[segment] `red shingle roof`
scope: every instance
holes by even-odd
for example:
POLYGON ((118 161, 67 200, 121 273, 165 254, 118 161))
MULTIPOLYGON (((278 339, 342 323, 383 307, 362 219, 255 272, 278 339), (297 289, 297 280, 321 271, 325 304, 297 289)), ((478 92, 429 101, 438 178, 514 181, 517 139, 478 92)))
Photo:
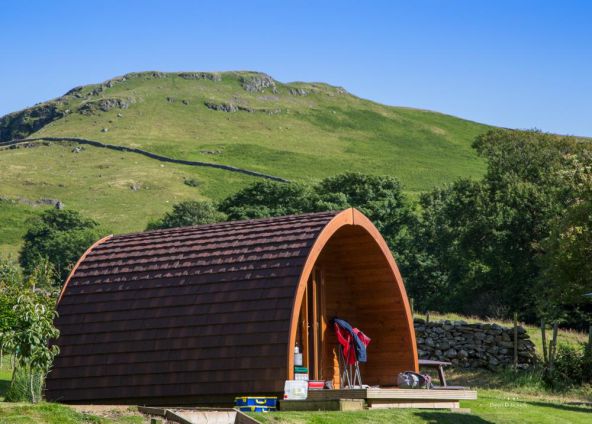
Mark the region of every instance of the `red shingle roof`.
POLYGON ((255 392, 282 391, 286 376, 287 350, 292 306, 301 271, 311 247, 320 232, 337 213, 329 212, 256 220, 233 222, 115 236, 95 246, 79 264, 69 281, 58 307, 59 317, 55 323, 62 333, 58 341, 61 351, 47 381, 48 399, 68 401, 96 401, 111 399, 163 399, 182 396, 187 397, 211 394, 234 394, 242 391, 255 392))

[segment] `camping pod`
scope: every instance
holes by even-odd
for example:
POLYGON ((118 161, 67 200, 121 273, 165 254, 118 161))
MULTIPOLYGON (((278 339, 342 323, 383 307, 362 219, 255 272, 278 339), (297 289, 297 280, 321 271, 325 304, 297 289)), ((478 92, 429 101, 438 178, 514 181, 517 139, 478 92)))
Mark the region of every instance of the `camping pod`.
POLYGON ((301 348, 303 365, 308 368, 311 380, 332 380, 335 389, 341 386, 338 357, 338 343, 330 321, 338 316, 360 329, 373 340, 368 347, 368 362, 360 366, 363 382, 370 385, 395 386, 399 371, 418 369, 418 362, 412 316, 402 279, 389 248, 373 223, 354 208, 338 212, 325 212, 170 229, 106 237, 89 248, 72 270, 58 301, 59 354, 47 379, 46 395, 49 400, 73 403, 148 404, 226 404, 238 395, 277 395, 282 393, 285 380, 294 378, 294 348, 301 348))

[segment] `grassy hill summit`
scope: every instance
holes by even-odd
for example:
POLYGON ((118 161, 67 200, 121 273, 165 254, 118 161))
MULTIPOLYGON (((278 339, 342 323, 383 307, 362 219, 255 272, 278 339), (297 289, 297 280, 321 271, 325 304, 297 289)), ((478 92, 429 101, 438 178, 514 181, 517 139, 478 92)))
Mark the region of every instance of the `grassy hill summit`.
MULTIPOLYGON (((470 146, 475 136, 485 131, 487 126, 436 112, 383 105, 351 95, 345 89, 322 83, 282 83, 261 72, 166 72, 151 71, 126 74, 101 83, 77 87, 60 97, 0 118, 0 144, 20 139, 49 137, 82 138, 112 145, 138 149, 169 158, 227 165, 295 181, 311 181, 346 171, 395 176, 401 180, 408 192, 415 193, 458 178, 482 175, 484 166, 470 146)), ((150 220, 160 215, 178 201, 189 199, 219 199, 260 178, 223 170, 162 162, 136 153, 69 143, 46 142, 0 148, 0 213, 0 251, 14 251, 24 227, 24 218, 58 201, 95 219, 113 232, 140 230, 150 220)))

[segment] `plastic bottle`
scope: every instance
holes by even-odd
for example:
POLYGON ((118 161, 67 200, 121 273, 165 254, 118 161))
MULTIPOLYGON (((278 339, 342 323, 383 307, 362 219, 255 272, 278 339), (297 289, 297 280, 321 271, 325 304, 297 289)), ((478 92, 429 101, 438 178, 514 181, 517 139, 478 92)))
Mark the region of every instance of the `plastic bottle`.
POLYGON ((303 364, 303 356, 301 352, 300 354, 300 349, 298 345, 296 345, 294 349, 294 366, 302 366, 303 364))

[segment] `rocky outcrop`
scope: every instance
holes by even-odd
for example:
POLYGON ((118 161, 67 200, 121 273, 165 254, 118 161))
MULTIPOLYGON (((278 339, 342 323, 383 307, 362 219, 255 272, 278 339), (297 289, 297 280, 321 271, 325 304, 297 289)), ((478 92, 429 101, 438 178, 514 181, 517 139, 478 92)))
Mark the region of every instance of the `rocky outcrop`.
MULTIPOLYGON (((122 78, 125 80, 126 79, 136 78, 149 79, 160 79, 165 78, 167 77, 167 73, 158 71, 144 71, 142 72, 134 72, 125 74, 122 78)), ((116 79, 113 79, 109 81, 113 81, 116 79)))
POLYGON ((305 96, 309 94, 309 91, 303 88, 289 88, 289 92, 291 95, 298 96, 305 96))
POLYGON ((220 73, 208 72, 181 72, 177 74, 177 76, 184 79, 204 79, 214 81, 221 81, 221 75, 220 73))
MULTIPOLYGON (((514 332, 513 328, 487 323, 476 323, 470 324, 463 321, 449 321, 427 322, 422 319, 415 319, 416 338, 419 358, 453 362, 455 366, 474 369, 479 368, 495 369, 513 364, 514 346, 514 332)), ((523 367, 536 362, 535 347, 523 326, 518 326, 518 363, 523 367)))
POLYGON ((12 198, 5 196, 0 195, 0 201, 11 203, 16 203, 23 204, 29 206, 35 207, 40 206, 52 206, 58 209, 63 209, 64 205, 62 201, 58 199, 45 198, 35 199, 36 200, 26 198, 24 197, 12 198))
POLYGON ((89 86, 82 86, 76 87, 70 90, 63 96, 57 100, 66 100, 69 95, 76 98, 86 98, 95 97, 104 92, 106 89, 111 88, 130 79, 139 78, 147 80, 167 78, 168 74, 164 72, 154 71, 148 71, 144 72, 133 72, 121 76, 115 77, 97 85, 85 95, 82 91, 89 86))
POLYGON ((22 139, 39 130, 44 126, 54 121, 63 117, 66 113, 59 108, 57 103, 53 102, 47 102, 24 110, 6 115, 0 118, 0 142, 22 139))
POLYGON ((134 101, 133 99, 115 98, 104 98, 99 100, 89 101, 84 103, 78 108, 78 112, 84 115, 91 115, 100 112, 106 112, 114 108, 127 109, 134 101))
POLYGON ((68 96, 82 97, 81 93, 85 87, 83 86, 78 86, 73 88, 64 94, 64 96, 61 96, 64 98, 68 96))
POLYGON ((272 93, 276 93, 277 91, 276 85, 274 79, 270 76, 264 73, 249 73, 247 74, 239 74, 239 81, 244 89, 249 92, 263 92, 267 89, 271 89, 272 93))
POLYGON ((210 101, 205 101, 204 104, 207 108, 212 110, 232 113, 236 112, 240 109, 239 108, 236 104, 230 103, 217 103, 210 101))
POLYGON ((238 104, 221 102, 223 103, 218 103, 211 101, 205 101, 204 104, 207 108, 212 110, 230 113, 239 112, 239 111, 251 113, 263 113, 271 115, 278 114, 282 112, 282 108, 253 108, 238 104))

